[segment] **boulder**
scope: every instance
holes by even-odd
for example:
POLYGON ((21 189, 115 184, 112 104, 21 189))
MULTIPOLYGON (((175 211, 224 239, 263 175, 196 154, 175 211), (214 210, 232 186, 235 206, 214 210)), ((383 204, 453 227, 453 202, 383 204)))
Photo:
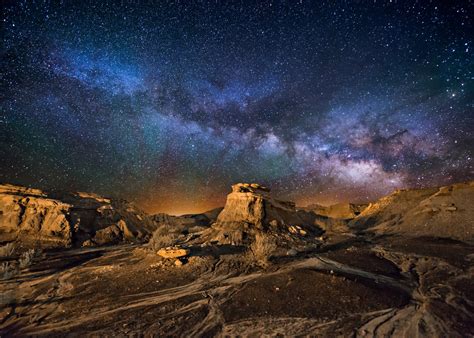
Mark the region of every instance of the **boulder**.
POLYGON ((158 251, 157 254, 165 258, 174 258, 185 257, 189 255, 190 254, 190 250, 188 249, 176 247, 170 247, 166 248, 163 248, 158 251))
POLYGON ((112 225, 108 227, 97 231, 94 236, 92 240, 95 243, 99 245, 112 244, 116 244, 120 242, 123 238, 123 233, 122 233, 120 228, 116 225, 112 225))

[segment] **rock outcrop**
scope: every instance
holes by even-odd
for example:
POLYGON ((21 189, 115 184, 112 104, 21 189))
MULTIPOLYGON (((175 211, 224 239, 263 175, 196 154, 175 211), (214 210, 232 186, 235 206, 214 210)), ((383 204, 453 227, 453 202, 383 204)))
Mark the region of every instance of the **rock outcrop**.
POLYGON ((414 236, 425 236, 447 238, 468 241, 474 241, 474 181, 456 184, 439 188, 398 190, 370 205, 358 216, 349 222, 349 227, 359 231, 369 231, 379 234, 394 234, 414 236))
POLYGON ((271 196, 269 189, 258 184, 239 183, 232 186, 232 192, 227 196, 227 200, 224 208, 218 216, 216 222, 211 226, 217 233, 216 240, 221 243, 238 244, 244 241, 256 231, 270 231, 276 233, 280 233, 293 234, 301 236, 320 234, 321 230, 315 225, 317 216, 313 213, 302 210, 297 210, 293 202, 283 201, 275 199, 271 196))
POLYGON ((93 194, 79 192, 73 193, 44 192, 40 190, 11 185, 0 185, 0 237, 7 239, 20 239, 24 241, 38 241, 52 245, 61 246, 69 246, 94 245, 113 244, 126 241, 138 241, 143 240, 156 228, 156 224, 144 213, 131 204, 125 201, 109 199, 93 194))
POLYGON ((368 205, 367 204, 340 203, 329 206, 324 206, 316 204, 313 204, 301 209, 314 213, 319 216, 317 223, 321 228, 328 232, 339 233, 352 232, 348 227, 348 223, 362 212, 368 205))
POLYGON ((189 214, 177 216, 161 213, 149 216, 149 219, 152 220, 156 227, 156 231, 154 232, 150 241, 154 241, 162 236, 172 235, 177 237, 184 236, 188 238, 193 238, 195 234, 199 233, 209 228, 211 224, 215 222, 218 214, 223 208, 217 208, 201 214, 189 214))
POLYGON ((329 217, 335 219, 347 220, 352 219, 358 216, 361 212, 367 208, 368 204, 341 203, 328 206, 317 205, 317 204, 310 205, 304 208, 305 210, 312 211, 319 215, 329 217))
POLYGON ((216 208, 206 212, 198 214, 188 214, 177 216, 170 215, 162 213, 156 214, 148 217, 156 224, 159 225, 168 225, 173 227, 177 232, 186 233, 196 232, 201 231, 207 228, 213 223, 215 222, 219 214, 223 208, 216 208))

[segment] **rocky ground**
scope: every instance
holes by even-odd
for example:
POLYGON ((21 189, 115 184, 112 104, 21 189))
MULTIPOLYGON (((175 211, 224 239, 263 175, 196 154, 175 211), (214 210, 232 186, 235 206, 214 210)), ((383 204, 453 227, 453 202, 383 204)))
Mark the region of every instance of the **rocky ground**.
MULTIPOLYGON (((141 243, 77 247, 46 247, 32 255, 28 264, 15 264, 28 250, 27 242, 20 242, 13 252, 0 258, 3 267, 14 266, 16 271, 4 275, 0 283, 0 336, 132 335, 195 336, 237 336, 288 335, 395 337, 474 337, 474 310, 474 242, 472 236, 472 207, 465 197, 472 195, 473 185, 469 183, 420 191, 399 191, 366 207, 352 206, 325 209, 324 215, 296 208, 294 204, 273 199, 267 189, 256 184, 235 184, 225 207, 209 213, 176 218, 158 214, 149 219, 157 229, 149 244, 141 243), (176 248, 166 248, 161 245, 175 235, 176 248), (440 227, 451 227, 440 232, 444 236, 435 236, 440 227), (449 216, 459 224, 449 224, 449 216), (414 231, 408 232, 411 221, 414 231)), ((110 226, 109 219, 101 218, 101 226, 110 226)), ((8 195, 8 202, 8 210, 15 210, 8 195)))
POLYGON ((439 336, 460 337, 473 335, 472 315, 474 310, 473 246, 464 243, 430 238, 419 239, 340 237, 316 249, 291 256, 274 257, 266 269, 250 264, 244 252, 221 249, 195 251, 186 264, 177 268, 171 261, 134 245, 46 251, 34 264, 12 279, 0 283, 1 300, 0 327, 2 335, 94 335, 145 334, 195 336, 281 334, 285 335, 358 336, 439 336))

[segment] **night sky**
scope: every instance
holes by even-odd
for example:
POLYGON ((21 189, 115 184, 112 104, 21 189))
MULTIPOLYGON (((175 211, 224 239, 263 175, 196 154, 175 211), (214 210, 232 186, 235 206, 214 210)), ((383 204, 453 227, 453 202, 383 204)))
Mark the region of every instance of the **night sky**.
POLYGON ((303 204, 373 200, 399 188, 433 186, 474 179, 474 129, 473 4, 469 1, 443 2, 385 1, 200 1, 123 0, 119 1, 2 1, 1 101, 0 122, 0 182, 50 189, 89 191, 134 202, 149 212, 187 213, 203 211, 223 204, 232 183, 259 182, 272 188, 276 196, 303 204))

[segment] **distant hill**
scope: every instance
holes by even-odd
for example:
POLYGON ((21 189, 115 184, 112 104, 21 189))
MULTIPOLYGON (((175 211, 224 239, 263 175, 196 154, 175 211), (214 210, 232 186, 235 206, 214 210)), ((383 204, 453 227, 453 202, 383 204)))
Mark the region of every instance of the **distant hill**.
POLYGON ((319 215, 337 219, 352 219, 359 215, 368 205, 368 204, 341 203, 340 203, 329 206, 324 206, 316 204, 312 204, 307 206, 308 207, 300 208, 308 211, 312 211, 319 215))
POLYGON ((358 231, 368 231, 380 234, 400 234, 412 236, 427 236, 448 238, 469 241, 474 240, 474 181, 435 188, 399 190, 371 204, 349 223, 349 228, 358 231))

